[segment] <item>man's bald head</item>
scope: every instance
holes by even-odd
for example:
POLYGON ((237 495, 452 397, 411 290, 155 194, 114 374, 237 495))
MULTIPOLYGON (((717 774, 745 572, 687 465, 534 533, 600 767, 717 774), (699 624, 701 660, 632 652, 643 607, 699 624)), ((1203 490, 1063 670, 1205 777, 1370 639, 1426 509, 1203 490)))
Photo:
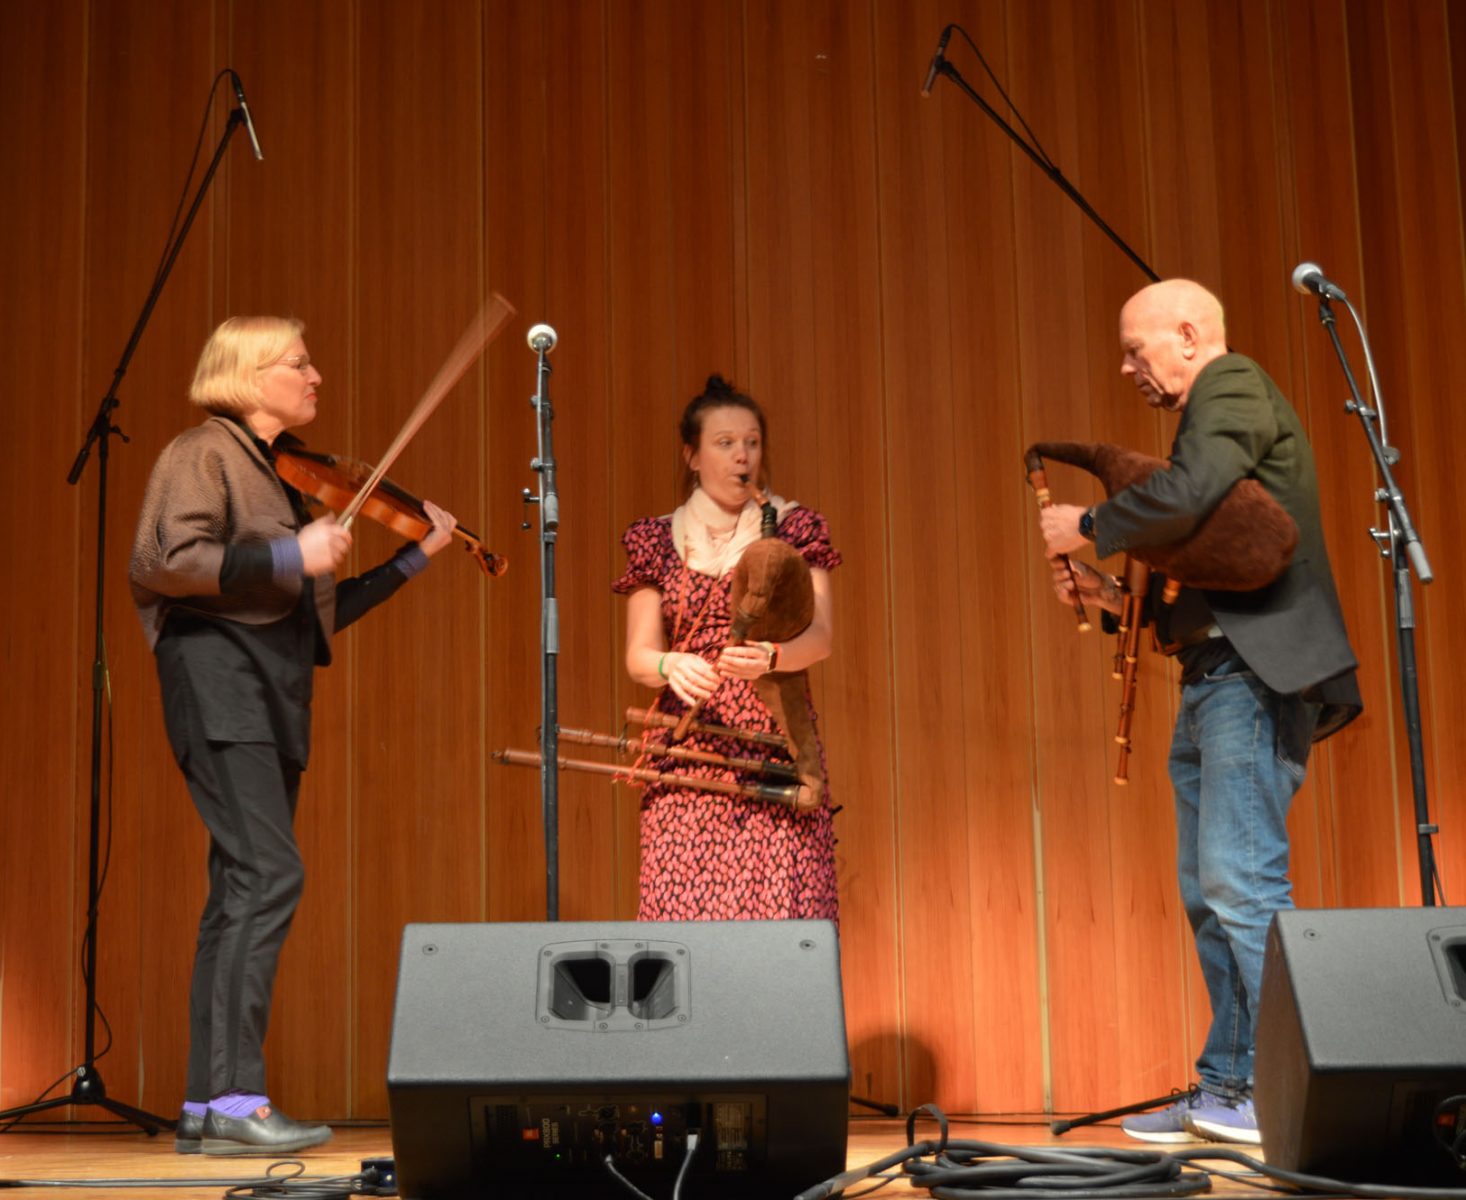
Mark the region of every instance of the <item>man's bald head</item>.
POLYGON ((1205 288, 1192 280, 1172 279, 1152 284, 1133 295, 1121 311, 1120 336, 1123 352, 1122 375, 1131 377, 1150 405, 1178 412, 1184 405, 1192 383, 1208 363, 1227 352, 1223 309, 1219 299, 1205 288))
POLYGON ((1132 310, 1139 318, 1173 326, 1187 321, 1195 327, 1203 345, 1219 347, 1225 354, 1225 332, 1223 307, 1217 297, 1200 284, 1188 279, 1169 279, 1152 284, 1137 292, 1127 303, 1122 313, 1122 325, 1127 313, 1132 310))

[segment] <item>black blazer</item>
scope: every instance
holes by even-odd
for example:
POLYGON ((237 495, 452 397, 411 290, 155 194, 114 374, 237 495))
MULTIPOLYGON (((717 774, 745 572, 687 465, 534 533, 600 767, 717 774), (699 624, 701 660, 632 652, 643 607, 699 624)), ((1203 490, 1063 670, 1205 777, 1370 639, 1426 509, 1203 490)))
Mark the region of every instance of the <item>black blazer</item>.
POLYGON ((1250 592, 1206 591, 1202 593, 1224 635, 1258 678, 1281 694, 1306 693, 1329 709, 1320 719, 1318 737, 1332 733, 1362 708, 1353 672, 1358 663, 1348 639, 1323 536, 1313 453, 1295 411, 1260 365, 1239 354, 1226 354, 1207 364, 1194 382, 1177 428, 1168 471, 1155 471, 1145 483, 1124 489, 1097 508, 1095 516, 1096 549, 1101 557, 1133 548, 1169 545, 1186 540, 1238 479, 1253 477, 1295 519, 1300 540, 1287 570, 1270 585, 1250 592))

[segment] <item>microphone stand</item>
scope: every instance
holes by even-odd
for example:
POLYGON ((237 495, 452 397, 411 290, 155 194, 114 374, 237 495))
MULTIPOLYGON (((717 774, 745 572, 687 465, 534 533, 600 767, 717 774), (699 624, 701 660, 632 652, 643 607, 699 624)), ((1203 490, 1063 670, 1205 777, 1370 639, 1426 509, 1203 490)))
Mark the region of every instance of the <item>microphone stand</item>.
MULTIPOLYGON (((947 77, 992 120, 1075 205, 1132 261, 1151 282, 1159 282, 1160 276, 1098 214, 1078 190, 1041 149, 1037 150, 975 91, 940 50, 932 65, 934 74, 947 77)), ((1073 1119, 1052 1121, 1050 1125, 1052 1134, 1061 1135, 1074 1128, 1158 1107, 1174 1101, 1177 1092, 1166 1096, 1147 1099, 1109 1110, 1089 1113, 1073 1119)), ((954 24, 955 29, 976 49, 966 31, 954 24)))
POLYGON ((154 1136, 161 1129, 173 1129, 175 1122, 109 1097, 96 1063, 97 967, 100 892, 99 867, 103 705, 108 683, 104 631, 105 561, 109 447, 113 434, 128 443, 129 439, 111 419, 119 404, 118 389, 233 134, 245 120, 240 109, 233 109, 213 156, 174 241, 167 250, 103 399, 67 476, 68 484, 78 485, 93 445, 98 450, 98 484, 92 722, 89 823, 87 930, 84 935, 85 1027, 85 1058, 74 1070, 70 1093, 0 1112, 0 1122, 13 1122, 30 1114, 73 1105, 97 1105, 154 1136))
POLYGON ((1412 566, 1422 585, 1431 583, 1434 575, 1391 468, 1401 457, 1398 449, 1388 445, 1383 404, 1364 327, 1348 297, 1340 297, 1355 322, 1363 347, 1377 408, 1371 409, 1364 401, 1340 339, 1329 296, 1319 292, 1319 319, 1330 339, 1352 396, 1344 410, 1358 415, 1383 485, 1375 490, 1374 500, 1387 505, 1387 528, 1370 528, 1369 535, 1384 556, 1391 558, 1394 573, 1396 638, 1400 669, 1400 684, 1408 745, 1417 838, 1417 850, 1422 906, 1434 907, 1439 880, 1432 839, 1440 828, 1430 820, 1425 771, 1414 630, 1416 623, 1410 574, 1412 566))
POLYGON ((542 606, 541 610, 542 700, 540 729, 542 810, 546 863, 546 920, 559 921, 558 806, 558 783, 559 779, 557 665, 559 650, 559 622, 555 580, 555 546, 558 536, 559 504, 552 444, 553 413, 550 398, 548 356, 557 339, 550 327, 541 325, 531 328, 528 341, 537 354, 537 387, 531 402, 537 413, 538 453, 529 466, 540 476, 539 495, 523 489, 523 502, 538 504, 540 521, 542 606))
MULTIPOLYGON (((1037 150, 978 94, 942 53, 934 64, 935 73, 947 77, 992 120, 1077 207, 1153 282, 1158 282, 1160 277, 1098 214, 1078 190, 1046 155, 1037 150)), ((970 44, 971 40, 961 26, 953 26, 970 44)))

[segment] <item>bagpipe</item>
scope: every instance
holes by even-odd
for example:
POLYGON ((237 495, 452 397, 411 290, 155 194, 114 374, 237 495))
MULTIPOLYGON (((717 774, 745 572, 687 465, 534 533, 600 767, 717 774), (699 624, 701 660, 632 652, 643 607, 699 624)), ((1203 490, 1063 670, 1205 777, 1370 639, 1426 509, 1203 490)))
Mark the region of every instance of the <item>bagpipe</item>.
MULTIPOLYGON (((1184 541, 1165 546, 1137 548, 1128 552, 1120 575, 1121 602, 1113 676, 1121 681, 1121 698, 1116 741, 1120 747, 1115 783, 1127 784, 1144 604, 1147 594, 1157 589, 1151 573, 1166 577, 1158 602, 1171 605, 1183 586, 1204 590, 1253 591, 1274 581, 1287 569, 1300 537, 1295 521, 1256 479, 1244 478, 1233 485, 1215 508, 1184 541)), ((1169 470, 1168 461, 1108 443, 1037 442, 1024 455, 1028 481, 1043 509, 1051 503, 1044 463, 1048 458, 1089 471, 1099 479, 1108 497, 1148 480, 1156 470, 1169 470)), ((1081 632, 1089 627, 1076 583, 1075 597, 1081 632)), ((1178 647, 1162 647, 1172 654, 1178 647)))
MULTIPOLYGON (((643 725, 639 737, 560 728, 559 736, 565 740, 612 749, 619 754, 637 756, 632 766, 560 757, 560 768, 610 775, 631 782, 677 786, 774 802, 804 812, 822 804, 824 787, 817 740, 809 705, 807 671, 770 671, 750 683, 780 732, 745 730, 699 722, 699 704, 677 716, 654 709, 627 709, 627 720, 643 725), (690 734, 749 742, 779 751, 783 757, 768 759, 720 755, 679 745, 690 734), (711 765, 760 779, 726 780, 646 767, 645 760, 659 758, 711 765)), ((730 588, 731 621, 727 647, 751 641, 787 642, 805 631, 814 619, 815 599, 809 565, 797 549, 776 537, 778 512, 769 498, 745 477, 744 483, 761 510, 761 537, 749 545, 734 568, 730 588)), ((494 753, 495 760, 511 765, 542 766, 541 754, 507 748, 494 753)))

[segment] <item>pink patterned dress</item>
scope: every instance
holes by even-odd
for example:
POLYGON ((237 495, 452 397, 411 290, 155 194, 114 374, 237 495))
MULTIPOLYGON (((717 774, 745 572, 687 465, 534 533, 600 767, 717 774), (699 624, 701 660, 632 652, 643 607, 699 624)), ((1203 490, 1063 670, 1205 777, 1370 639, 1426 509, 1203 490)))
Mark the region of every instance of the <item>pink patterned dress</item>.
MULTIPOLYGON (((640 920, 839 919, 832 808, 827 786, 822 807, 800 813, 779 803, 653 783, 643 793, 640 822, 640 920)), ((686 568, 673 545, 669 517, 634 521, 623 536, 629 567, 612 589, 624 595, 646 585, 659 589, 666 641, 670 649, 698 653, 713 662, 727 641, 731 620, 729 600, 732 572, 718 580, 686 568)), ((729 678, 702 707, 698 720, 708 724, 776 732, 777 724, 748 681, 729 678)), ((794 508, 779 525, 777 536, 797 548, 811 566, 831 570, 842 561, 830 544, 826 518, 810 509, 794 508)), ((693 733, 680 744, 722 755, 749 758, 779 757, 769 747, 693 733)), ((655 769, 705 777, 740 779, 731 769, 652 757, 643 764, 655 769)), ((678 716, 687 708, 670 688, 663 688, 654 707, 678 716)), ((821 769, 828 775, 821 746, 821 769)))

